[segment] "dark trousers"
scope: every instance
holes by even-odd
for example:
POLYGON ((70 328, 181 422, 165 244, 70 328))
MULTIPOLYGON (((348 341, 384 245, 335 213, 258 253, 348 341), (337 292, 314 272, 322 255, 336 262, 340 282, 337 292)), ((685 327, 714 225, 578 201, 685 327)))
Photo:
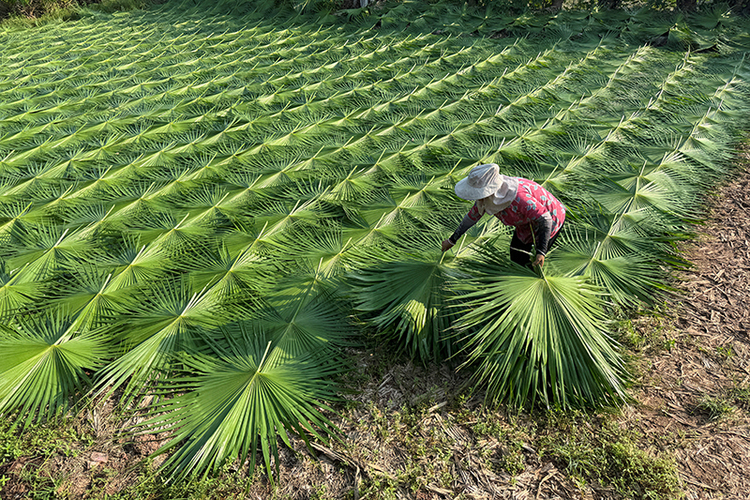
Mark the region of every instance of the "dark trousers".
MULTIPOLYGON (((532 264, 531 262, 532 258, 531 251, 533 247, 533 243, 525 243, 520 240, 517 235, 517 228, 514 232, 510 245, 510 255, 511 261, 525 267, 532 269, 532 264)), ((547 249, 551 249, 557 238, 560 234, 562 230, 562 225, 557 233, 550 239, 547 249)))

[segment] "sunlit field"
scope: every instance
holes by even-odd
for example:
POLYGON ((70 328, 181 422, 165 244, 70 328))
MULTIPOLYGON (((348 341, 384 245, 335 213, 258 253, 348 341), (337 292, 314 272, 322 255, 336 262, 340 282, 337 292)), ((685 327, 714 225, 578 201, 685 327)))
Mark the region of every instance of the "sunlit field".
POLYGON ((575 12, 513 18, 497 13, 409 3, 384 11, 348 11, 340 16, 313 17, 207 2, 198 5, 170 3, 151 10, 111 15, 90 13, 77 22, 0 31, 0 409, 27 424, 96 395, 117 393, 125 407, 152 395, 149 417, 135 431, 174 431, 166 468, 172 474, 209 471, 226 459, 260 452, 266 465, 289 432, 324 439, 337 431, 320 410, 338 399, 340 374, 350 367, 344 348, 371 339, 424 363, 456 361, 486 389, 490 399, 516 405, 615 405, 626 397, 627 372, 609 320, 639 305, 654 305, 669 289, 671 269, 684 264, 672 243, 688 236, 714 183, 726 176, 734 146, 748 125, 748 22, 719 11, 679 18, 650 12, 575 12), (520 268, 507 259, 510 229, 486 216, 447 254, 439 250, 471 205, 453 194, 453 185, 480 163, 497 163, 504 174, 534 179, 569 207, 565 230, 540 272, 520 268))

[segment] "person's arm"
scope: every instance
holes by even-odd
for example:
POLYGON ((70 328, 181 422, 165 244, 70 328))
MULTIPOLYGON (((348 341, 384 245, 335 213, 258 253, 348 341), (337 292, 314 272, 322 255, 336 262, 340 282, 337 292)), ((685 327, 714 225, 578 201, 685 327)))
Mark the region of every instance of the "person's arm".
POLYGON ((460 237, 480 219, 482 215, 479 211, 476 202, 472 208, 464 217, 458 227, 450 237, 442 242, 442 252, 446 251, 455 245, 460 237))
POLYGON ((539 218, 534 221, 536 250, 537 255, 546 255, 548 248, 554 222, 550 213, 545 211, 539 218))

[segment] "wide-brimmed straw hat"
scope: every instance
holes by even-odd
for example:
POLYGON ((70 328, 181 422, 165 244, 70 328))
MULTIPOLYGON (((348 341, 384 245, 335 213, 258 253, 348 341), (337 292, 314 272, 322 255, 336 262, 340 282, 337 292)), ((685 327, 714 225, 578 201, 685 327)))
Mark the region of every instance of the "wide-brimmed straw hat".
POLYGON ((504 181, 504 177, 499 172, 499 168, 496 163, 479 165, 473 168, 467 177, 458 182, 455 187, 455 191, 456 195, 465 200, 480 200, 496 192, 502 185, 504 181))

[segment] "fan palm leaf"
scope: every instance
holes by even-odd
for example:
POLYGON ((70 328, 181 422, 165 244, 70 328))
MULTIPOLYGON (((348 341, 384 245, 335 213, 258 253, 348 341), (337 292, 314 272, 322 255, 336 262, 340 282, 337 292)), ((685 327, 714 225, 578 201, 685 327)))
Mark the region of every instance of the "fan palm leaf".
POLYGON ((143 287, 130 293, 123 306, 128 312, 120 316, 120 321, 127 326, 120 335, 122 355, 103 368, 99 375, 98 388, 110 392, 127 382, 126 393, 133 396, 163 370, 169 371, 169 363, 177 351, 199 352, 203 337, 210 337, 210 331, 220 326, 228 313, 217 307, 204 290, 192 294, 190 285, 183 280, 175 284, 167 282, 151 289, 143 287))
POLYGON ((257 308, 261 301, 261 296, 269 290, 275 280, 272 276, 274 269, 269 259, 257 252, 258 239, 236 252, 231 251, 223 244, 217 248, 207 247, 197 247, 192 251, 187 253, 180 264, 180 268, 188 270, 192 282, 195 287, 204 287, 206 291, 206 301, 221 309, 236 308, 238 313, 257 308))
POLYGON ((52 277, 68 265, 72 265, 82 259, 79 257, 86 252, 96 253, 97 249, 87 242, 80 239, 78 233, 57 226, 47 225, 39 225, 33 228, 27 227, 14 235, 20 243, 19 250, 14 258, 9 260, 9 265, 16 267, 23 267, 23 273, 32 280, 43 281, 52 277))
POLYGON ((24 273, 22 269, 18 270, 7 271, 5 264, 0 262, 0 321, 6 322, 20 314, 24 311, 37 308, 42 301, 48 286, 44 283, 36 280, 31 280, 28 273, 24 273))
POLYGON ((335 351, 348 343, 347 339, 351 332, 349 322, 346 316, 337 281, 328 279, 324 275, 322 265, 317 268, 303 269, 287 276, 277 284, 276 293, 269 297, 266 307, 260 310, 257 315, 257 327, 265 332, 266 338, 272 342, 277 349, 270 354, 271 359, 281 355, 293 357, 317 352, 319 363, 325 363, 328 358, 336 356, 335 351))
POLYGON ((89 382, 87 371, 97 369, 109 352, 95 330, 78 331, 63 314, 57 312, 18 316, 10 323, 0 327, 0 393, 0 413, 7 414, 15 412, 25 416, 25 426, 37 420, 54 415, 59 410, 67 407, 74 393, 84 389, 89 382))
POLYGON ((293 432, 304 438, 309 434, 326 442, 326 437, 338 433, 337 429, 320 410, 324 402, 336 399, 335 386, 331 379, 341 370, 337 364, 317 365, 309 355, 294 357, 287 355, 274 356, 273 341, 265 343, 262 333, 251 336, 234 337, 227 348, 214 359, 209 358, 193 363, 192 370, 197 375, 177 380, 165 388, 169 394, 183 393, 154 407, 152 417, 141 425, 144 430, 154 432, 172 431, 172 438, 156 454, 176 449, 163 465, 172 476, 181 478, 197 473, 204 475, 217 468, 228 459, 239 457, 242 462, 250 455, 250 466, 254 467, 259 448, 267 469, 268 477, 272 481, 271 456, 275 458, 278 467, 277 433, 290 448, 288 433, 293 432))
MULTIPOLYGON (((381 252, 366 254, 367 259, 358 269, 347 277, 350 287, 355 310, 366 324, 372 325, 380 336, 393 343, 398 350, 423 362, 450 356, 454 352, 453 341, 446 335, 456 315, 446 309, 452 295, 448 287, 453 281, 466 277, 451 264, 452 258, 446 255, 439 257, 436 250, 420 258, 418 254, 403 255, 397 260, 392 256, 381 252)), ((438 242, 430 241, 431 247, 438 248, 438 242)))
POLYGON ((627 306, 637 306, 639 302, 652 303, 658 299, 662 291, 668 289, 665 283, 665 272, 661 267, 653 265, 654 261, 628 248, 609 253, 602 251, 602 242, 597 243, 579 240, 579 242, 561 242, 559 247, 550 256, 550 264, 567 276, 584 276, 607 292, 615 303, 627 306))
POLYGON ((566 407, 588 404, 616 403, 624 399, 627 376, 617 345, 606 329, 607 317, 602 290, 579 277, 572 277, 539 275, 509 263, 488 249, 469 265, 475 278, 456 284, 458 290, 465 292, 457 302, 461 316, 457 323, 458 330, 465 342, 466 366, 475 365, 474 379, 487 385, 489 399, 521 406, 540 400, 545 404, 566 407))
POLYGON ((278 241, 278 249, 283 249, 288 254, 277 256, 278 261, 289 261, 290 268, 299 267, 306 269, 313 269, 317 268, 328 278, 333 278, 350 269, 355 265, 356 246, 352 244, 352 239, 343 240, 342 231, 337 228, 329 228, 332 230, 325 230, 325 228, 299 228, 290 232, 278 241))
POLYGON ((106 258, 100 259, 98 263, 110 271, 113 277, 107 288, 113 291, 139 284, 144 285, 148 283, 157 281, 167 273, 167 258, 163 249, 154 244, 139 246, 137 238, 130 237, 112 246, 106 258))

